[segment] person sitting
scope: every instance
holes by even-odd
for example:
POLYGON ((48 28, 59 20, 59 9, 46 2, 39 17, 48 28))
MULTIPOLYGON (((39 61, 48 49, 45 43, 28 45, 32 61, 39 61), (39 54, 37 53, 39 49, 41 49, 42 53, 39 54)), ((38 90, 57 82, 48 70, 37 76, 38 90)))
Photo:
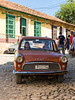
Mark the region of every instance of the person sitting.
POLYGON ((44 44, 43 49, 44 49, 48 50, 49 48, 49 43, 47 42, 45 42, 45 46, 44 44))
POLYGON ((24 50, 25 49, 26 50, 30 50, 30 46, 29 42, 25 42, 24 50))

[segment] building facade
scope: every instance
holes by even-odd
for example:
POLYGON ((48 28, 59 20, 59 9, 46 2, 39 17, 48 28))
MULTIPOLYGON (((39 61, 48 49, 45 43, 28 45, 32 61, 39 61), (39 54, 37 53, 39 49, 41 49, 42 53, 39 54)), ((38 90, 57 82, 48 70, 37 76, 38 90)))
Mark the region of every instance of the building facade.
POLYGON ((48 15, 35 10, 28 8, 18 4, 4 0, 0 0, 0 46, 2 46, 2 51, 3 51, 5 46, 7 47, 13 43, 18 41, 18 39, 22 36, 33 36, 48 37, 55 39, 59 36, 59 32, 62 31, 63 34, 66 38, 68 30, 75 30, 75 25, 67 23, 55 17, 50 16, 48 15))

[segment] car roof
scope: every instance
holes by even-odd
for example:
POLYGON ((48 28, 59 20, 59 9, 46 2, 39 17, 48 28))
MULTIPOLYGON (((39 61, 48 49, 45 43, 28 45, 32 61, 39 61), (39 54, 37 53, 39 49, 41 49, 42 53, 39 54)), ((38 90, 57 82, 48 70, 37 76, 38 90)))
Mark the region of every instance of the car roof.
POLYGON ((41 39, 50 40, 54 40, 52 38, 46 37, 39 37, 29 36, 25 36, 21 38, 24 39, 41 39))

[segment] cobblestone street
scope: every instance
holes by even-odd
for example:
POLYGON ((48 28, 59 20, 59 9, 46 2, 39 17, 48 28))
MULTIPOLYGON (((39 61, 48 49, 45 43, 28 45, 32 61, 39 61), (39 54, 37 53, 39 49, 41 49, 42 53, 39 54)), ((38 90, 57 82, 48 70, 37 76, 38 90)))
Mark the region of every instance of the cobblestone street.
POLYGON ((66 55, 68 58, 68 66, 67 70, 69 70, 69 72, 64 76, 64 80, 63 83, 59 83, 54 79, 47 79, 47 76, 46 78, 42 77, 41 79, 41 77, 37 79, 36 77, 31 78, 30 76, 27 80, 26 78, 26 84, 24 80, 23 84, 16 84, 15 79, 15 75, 13 73, 14 65, 13 67, 14 56, 13 54, 9 55, 11 54, 0 54, 0 100, 75 100, 75 58, 72 58, 70 55, 66 54, 66 55))

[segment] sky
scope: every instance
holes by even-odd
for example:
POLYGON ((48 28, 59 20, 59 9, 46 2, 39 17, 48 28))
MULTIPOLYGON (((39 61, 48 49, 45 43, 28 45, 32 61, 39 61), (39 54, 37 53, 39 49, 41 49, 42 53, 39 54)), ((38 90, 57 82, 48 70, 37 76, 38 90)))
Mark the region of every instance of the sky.
POLYGON ((30 8, 44 13, 54 17, 55 15, 55 11, 56 13, 59 9, 60 11, 60 6, 62 3, 66 3, 66 0, 6 0, 9 1, 16 3, 17 3, 30 8))

